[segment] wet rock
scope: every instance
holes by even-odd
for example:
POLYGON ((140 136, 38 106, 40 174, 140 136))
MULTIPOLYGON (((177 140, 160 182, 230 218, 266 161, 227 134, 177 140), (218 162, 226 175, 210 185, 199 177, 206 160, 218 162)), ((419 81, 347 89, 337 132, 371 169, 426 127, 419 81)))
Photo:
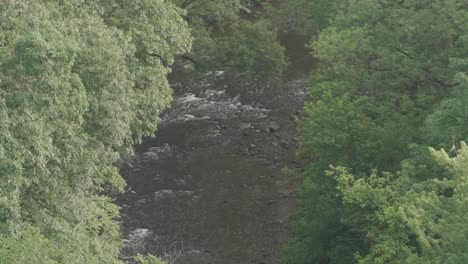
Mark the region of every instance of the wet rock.
POLYGON ((158 147, 153 147, 148 150, 150 152, 160 153, 163 152, 167 152, 171 150, 170 146, 167 144, 162 145, 164 146, 158 147))
POLYGON ((177 198, 191 198, 193 195, 193 191, 176 191, 175 194, 177 198))
POLYGON ((112 220, 117 221, 121 221, 122 219, 122 215, 120 214, 118 214, 114 216, 113 215, 112 220))
POLYGON ((130 162, 129 161, 125 162, 122 166, 122 167, 133 168, 134 168, 134 165, 130 162))
POLYGON ((244 130, 253 128, 252 124, 248 123, 244 123, 240 125, 239 129, 244 130))
POLYGON ((167 144, 164 145, 159 147, 154 147, 150 148, 147 152, 143 153, 142 158, 147 161, 160 160, 158 159, 168 158, 172 156, 173 154, 171 147, 167 144))
POLYGON ((179 188, 184 188, 188 186, 186 181, 181 179, 182 180, 175 180, 176 186, 179 188))
POLYGON ((159 185, 163 183, 164 182, 163 179, 162 179, 159 177, 155 177, 151 179, 155 184, 159 185))
POLYGON ((279 193, 282 199, 283 198, 287 198, 292 196, 290 195, 292 195, 290 191, 280 191, 279 193))
POLYGON ((137 205, 141 206, 145 204, 147 201, 146 199, 141 199, 136 202, 137 204, 137 205))
POLYGON ((141 252, 144 248, 147 240, 153 233, 148 229, 139 228, 129 233, 128 239, 124 239, 125 246, 125 250, 130 252, 132 254, 137 252, 141 252))
POLYGON ((193 177, 193 176, 189 174, 190 175, 186 175, 184 176, 185 180, 185 181, 189 182, 192 181, 193 177))
POLYGON ((192 199, 193 193, 193 191, 183 190, 178 191, 166 190, 161 190, 154 193, 153 196, 154 201, 158 202, 175 200, 178 199, 192 199))
POLYGON ((224 74, 226 72, 222 71, 215 71, 214 74, 217 78, 218 77, 224 74))
POLYGON ((279 124, 278 124, 274 122, 270 123, 270 124, 268 128, 268 131, 271 133, 275 133, 279 131, 280 127, 279 124))
POLYGON ((159 201, 169 199, 175 199, 176 197, 173 191, 171 190, 161 190, 159 191, 158 191, 153 194, 153 198, 155 201, 159 201))
POLYGON ((144 153, 143 154, 143 158, 146 160, 157 160, 161 157, 157 154, 159 153, 151 152, 146 152, 144 153))

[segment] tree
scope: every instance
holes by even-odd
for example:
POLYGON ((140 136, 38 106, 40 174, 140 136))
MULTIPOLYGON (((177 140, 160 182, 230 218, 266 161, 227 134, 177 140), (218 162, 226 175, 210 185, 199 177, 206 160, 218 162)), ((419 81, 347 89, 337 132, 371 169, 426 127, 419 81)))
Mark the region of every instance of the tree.
POLYGON ((355 252, 367 252, 370 240, 343 220, 344 215, 354 213, 337 195, 336 182, 325 173, 329 164, 349 168, 349 173, 358 178, 368 179, 373 171, 387 171, 393 175, 397 173, 400 163, 411 155, 412 144, 439 146, 442 142, 446 147, 465 137, 464 85, 460 78, 466 70, 466 49, 467 7, 463 1, 386 1, 368 0, 364 1, 344 1, 338 4, 328 26, 312 42, 313 53, 321 61, 318 69, 312 74, 310 94, 313 100, 305 106, 305 114, 301 124, 301 156, 311 161, 301 174, 302 183, 297 190, 298 207, 292 222, 294 233, 292 241, 285 251, 283 263, 350 263, 354 258, 355 252), (451 129, 445 129, 448 121, 451 129))
MULTIPOLYGON (((359 263, 465 263, 468 259, 465 248, 467 244, 466 239, 468 232, 465 223, 468 218, 468 211, 465 206, 467 193, 466 180, 468 173, 468 146, 462 142, 456 157, 450 157, 443 149, 439 151, 431 150, 432 161, 438 165, 442 174, 426 175, 424 180, 417 176, 418 168, 411 159, 404 162, 401 171, 396 174, 374 172, 370 177, 356 177, 343 167, 333 168, 328 174, 336 179, 339 195, 345 208, 341 221, 350 229, 361 235, 356 237, 367 240, 367 249, 356 256, 359 263)), ((417 164, 421 166, 426 164, 417 164)))
POLYGON ((228 69, 267 78, 280 74, 283 70, 285 65, 284 50, 277 39, 277 29, 272 25, 271 21, 262 15, 266 1, 258 0, 221 0, 209 1, 171 0, 186 11, 184 18, 189 23, 194 40, 193 47, 190 53, 181 57, 190 60, 198 70, 204 71, 228 69), (255 9, 255 13, 250 9, 255 9))
POLYGON ((175 55, 188 51, 190 44, 189 31, 181 16, 182 11, 173 5, 158 0, 122 1, 28 1, 3 0, 0 4, 0 119, 0 174, 2 181, 0 188, 0 259, 9 263, 120 263, 119 252, 122 243, 118 226, 112 219, 119 211, 108 197, 102 195, 103 190, 122 190, 125 184, 114 164, 118 157, 132 152, 131 145, 141 140, 142 135, 153 135, 157 122, 157 115, 170 103, 171 93, 166 77, 175 55))
POLYGON ((163 264, 166 262, 161 261, 159 258, 151 255, 143 256, 145 255, 138 254, 135 258, 136 262, 140 264, 163 264))
POLYGON ((278 12, 280 27, 283 31, 293 31, 302 35, 309 37, 315 36, 319 32, 327 27, 335 11, 338 7, 340 0, 312 0, 314 1, 306 0, 285 0, 280 4, 278 12))

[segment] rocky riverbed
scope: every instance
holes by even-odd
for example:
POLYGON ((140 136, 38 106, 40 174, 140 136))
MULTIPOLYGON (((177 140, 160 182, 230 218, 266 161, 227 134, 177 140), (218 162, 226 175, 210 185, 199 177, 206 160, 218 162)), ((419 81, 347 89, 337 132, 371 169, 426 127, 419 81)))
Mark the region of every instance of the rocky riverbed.
POLYGON ((274 264, 279 263, 281 249, 288 237, 287 221, 295 205, 284 168, 299 166, 295 157, 297 134, 295 121, 306 98, 306 83, 302 81, 287 81, 275 80, 268 82, 245 81, 241 76, 226 76, 221 72, 215 72, 201 78, 173 84, 175 95, 171 108, 164 113, 155 139, 146 139, 143 144, 136 147, 136 156, 122 163, 121 172, 128 184, 128 191, 117 199, 122 209, 121 218, 126 244, 123 252, 126 257, 139 253, 149 253, 160 256, 169 263, 184 264, 230 264, 259 263, 274 264))

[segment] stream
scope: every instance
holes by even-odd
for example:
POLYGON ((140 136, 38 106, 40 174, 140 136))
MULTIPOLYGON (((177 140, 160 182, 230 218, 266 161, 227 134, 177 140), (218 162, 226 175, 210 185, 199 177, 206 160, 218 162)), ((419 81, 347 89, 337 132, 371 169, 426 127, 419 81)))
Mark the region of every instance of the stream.
POLYGON ((296 120, 306 99, 307 83, 304 78, 274 79, 270 81, 249 81, 241 76, 230 76, 222 72, 214 72, 195 80, 191 79, 173 83, 174 100, 170 108, 162 114, 156 138, 145 139, 143 144, 136 146, 136 156, 121 163, 121 173, 129 185, 126 193, 117 198, 117 203, 122 207, 120 219, 125 241, 123 255, 129 258, 138 253, 149 253, 159 256, 170 264, 240 264, 253 263, 276 264, 280 263, 281 250, 289 236, 288 220, 295 206, 292 186, 283 168, 300 167, 295 155, 297 142, 296 120))

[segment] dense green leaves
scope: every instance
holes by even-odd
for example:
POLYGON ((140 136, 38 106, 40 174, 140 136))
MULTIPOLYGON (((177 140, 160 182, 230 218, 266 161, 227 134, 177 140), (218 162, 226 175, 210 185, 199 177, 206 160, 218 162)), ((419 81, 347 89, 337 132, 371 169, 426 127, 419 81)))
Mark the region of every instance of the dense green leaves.
POLYGON ((61 1, 21 1, 5 0, 0 3, 0 131, 0 174, 2 182, 0 189, 0 259, 6 263, 119 263, 118 255, 121 243, 118 225, 111 218, 119 212, 109 199, 99 194, 105 188, 123 189, 124 183, 113 164, 119 156, 131 152, 131 144, 140 142, 142 135, 152 135, 156 127, 158 114, 170 102, 171 92, 165 76, 169 71, 168 65, 176 55, 188 50, 190 45, 189 31, 180 15, 182 11, 174 6, 157 0, 137 1, 95 1, 91 2, 61 1))
POLYGON ((425 138, 429 144, 444 147, 449 147, 456 144, 461 140, 468 141, 468 79, 466 73, 458 73, 455 79, 456 86, 451 97, 443 101, 436 109, 436 110, 427 117, 422 131, 425 138))
MULTIPOLYGON (((294 238, 285 251, 284 263, 349 263, 356 261, 363 263, 426 263, 433 257, 437 263, 443 263, 443 255, 453 263, 465 263, 464 256, 450 253, 450 240, 446 236, 452 227, 463 222, 463 210, 452 205, 446 198, 438 192, 450 192, 464 183, 463 177, 452 169, 444 169, 443 162, 427 153, 428 146, 448 148, 450 155, 456 155, 453 145, 460 147, 459 142, 467 138, 466 91, 466 60, 468 53, 466 42, 468 10, 465 2, 460 0, 440 1, 385 1, 368 0, 364 1, 333 1, 335 14, 330 15, 329 26, 318 35, 311 44, 315 56, 322 61, 313 75, 310 93, 313 99, 305 108, 305 116, 301 123, 301 155, 312 162, 303 170, 301 185, 297 193, 299 207, 293 219, 294 238), (327 174, 329 165, 337 166, 327 174), (440 220, 451 224, 436 224, 440 220), (455 220, 458 210, 460 219, 455 220)), ((312 1, 311 5, 322 5, 321 1, 312 1)), ((461 153, 467 150, 462 146, 461 153)), ((454 167, 465 166, 460 163, 454 167)))
POLYGON ((351 175, 345 168, 332 168, 328 175, 335 177, 337 184, 337 189, 343 203, 346 207, 341 220, 349 228, 369 240, 369 248, 366 255, 357 258, 359 263, 464 263, 468 260, 468 256, 464 249, 467 245, 466 236, 468 231, 465 226, 468 215, 466 205, 468 166, 468 148, 463 141, 456 157, 450 157, 444 150, 438 151, 432 150, 432 158, 443 170, 448 177, 438 179, 438 175, 428 175, 426 180, 420 181, 415 175, 417 168, 405 162, 401 171, 394 175, 387 173, 379 174, 375 172, 370 176, 361 178, 351 175))
POLYGON ((280 24, 281 29, 285 31, 292 31, 307 36, 312 36, 316 34, 327 27, 336 9, 341 1, 319 0, 286 0, 281 3, 278 11, 277 12, 279 16, 280 24))
POLYGON ((151 255, 144 256, 140 254, 139 253, 136 257, 135 255, 135 260, 140 264, 165 264, 159 258, 151 255))
POLYGON ((255 77, 271 77, 280 74, 284 69, 285 64, 284 51, 277 38, 277 30, 268 19, 263 18, 262 12, 266 1, 260 0, 217 0, 213 1, 191 0, 171 0, 186 11, 184 17, 191 29, 194 39, 193 47, 190 53, 182 57, 194 63, 195 68, 203 71, 212 70, 221 70, 225 69, 233 71, 255 74, 255 77))

